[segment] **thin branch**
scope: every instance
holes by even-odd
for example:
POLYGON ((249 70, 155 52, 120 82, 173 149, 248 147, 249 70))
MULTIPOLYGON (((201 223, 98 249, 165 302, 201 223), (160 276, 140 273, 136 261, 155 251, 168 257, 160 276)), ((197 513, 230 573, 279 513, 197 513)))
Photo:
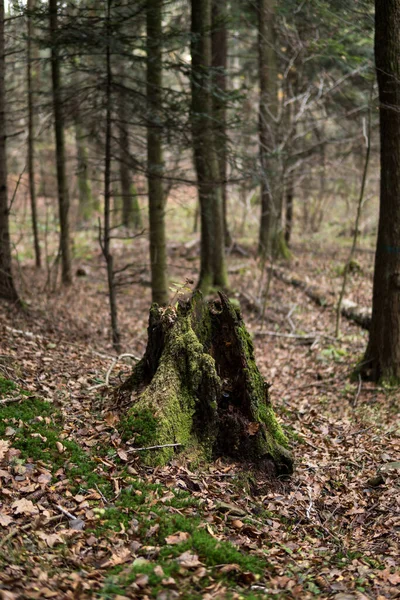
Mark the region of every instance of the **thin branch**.
POLYGON ((133 448, 127 451, 128 452, 136 452, 149 450, 166 448, 173 447, 179 447, 184 445, 180 443, 176 443, 174 444, 167 444, 154 446, 138 448, 133 448))

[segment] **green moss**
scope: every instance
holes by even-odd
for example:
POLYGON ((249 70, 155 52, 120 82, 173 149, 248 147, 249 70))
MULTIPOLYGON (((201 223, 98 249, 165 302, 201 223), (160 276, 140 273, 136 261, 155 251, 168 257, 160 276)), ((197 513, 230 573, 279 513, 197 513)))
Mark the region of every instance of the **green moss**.
POLYGON ((148 409, 140 410, 135 406, 127 415, 121 418, 118 428, 121 434, 121 438, 125 442, 133 438, 136 446, 141 447, 151 444, 156 434, 157 428, 157 422, 152 412, 148 409))
MULTIPOLYGON (((128 413, 128 419, 135 425, 135 419, 145 411, 152 416, 152 427, 146 431, 150 434, 146 439, 147 445, 181 444, 187 448, 200 448, 199 443, 192 430, 197 401, 196 394, 200 386, 206 383, 210 390, 210 403, 208 407, 211 412, 216 409, 216 390, 220 390, 220 382, 216 372, 214 359, 204 352, 203 346, 193 329, 190 314, 182 315, 177 319, 174 309, 168 308, 163 318, 175 321, 174 326, 167 330, 164 351, 161 357, 157 371, 150 384, 128 413)), ((160 464, 167 462, 174 455, 174 448, 163 448, 155 451, 151 451, 151 455, 143 456, 145 462, 160 464)), ((210 441, 205 435, 201 442, 201 446, 210 446, 210 441)), ((139 440, 135 439, 136 446, 139 440)))
MULTIPOLYGON (((151 335, 143 365, 150 365, 155 374, 144 392, 136 399, 127 416, 121 423, 124 442, 133 437, 137 447, 177 445, 193 456, 210 458, 213 452, 227 452, 255 460, 268 457, 289 472, 291 463, 287 439, 276 418, 268 397, 268 388, 255 362, 253 343, 240 315, 240 310, 231 304, 225 296, 221 295, 221 303, 205 303, 200 292, 196 292, 188 302, 178 302, 176 308, 170 306, 162 312, 155 304, 150 311, 150 332, 159 331, 163 339, 160 348, 151 335), (259 432, 253 437, 249 436, 247 428, 249 422, 260 424, 259 432), (232 401, 237 412, 230 418, 227 404, 232 401), (230 441, 225 448, 221 440, 227 436, 230 441), (225 401, 231 393, 231 400, 225 401), (224 387, 230 392, 225 394, 224 387)), ((176 447, 162 447, 141 455, 145 463, 164 464, 176 453, 176 447)))
POLYGON ((22 401, 0 406, 0 437, 4 436, 7 427, 12 427, 15 431, 13 435, 8 437, 13 447, 21 451, 19 459, 23 461, 30 459, 34 461, 44 461, 52 472, 64 467, 66 474, 75 487, 88 489, 97 485, 102 486, 103 493, 112 492, 112 487, 107 480, 101 478, 97 472, 98 466, 74 440, 65 439, 62 435, 62 419, 60 414, 50 402, 28 397, 22 401), (57 446, 57 441, 63 445, 64 451, 60 452, 57 446))
POLYGON ((203 526, 201 515, 189 518, 185 516, 160 511, 156 514, 152 511, 152 518, 140 520, 140 535, 146 537, 151 545, 162 545, 156 562, 135 561, 131 569, 115 570, 108 579, 101 594, 103 598, 112 597, 119 590, 123 590, 133 582, 139 574, 146 574, 149 578, 148 584, 151 588, 154 597, 165 588, 161 581, 166 577, 174 577, 179 575, 181 569, 177 559, 181 554, 187 551, 197 555, 202 563, 209 569, 209 574, 200 581, 196 590, 191 584, 191 588, 183 592, 185 598, 202 598, 205 589, 212 580, 221 580, 231 587, 237 587, 236 575, 234 572, 223 574, 215 566, 233 563, 237 564, 242 571, 248 571, 260 576, 265 572, 266 564, 265 560, 255 556, 243 554, 228 542, 221 542, 211 536, 203 526), (189 533, 189 538, 181 544, 171 545, 165 545, 165 538, 178 531, 189 533), (159 576, 154 573, 155 565, 162 566, 164 575, 159 576))
POLYGON ((285 463, 289 459, 288 446, 288 441, 284 433, 282 428, 278 422, 272 407, 268 399, 268 391, 267 386, 256 364, 254 354, 254 346, 250 335, 246 328, 242 319, 233 306, 230 306, 231 314, 234 320, 237 334, 241 348, 241 353, 245 359, 246 366, 243 370, 246 378, 246 383, 250 400, 250 408, 252 420, 256 422, 262 422, 265 426, 263 436, 259 436, 258 445, 258 449, 261 455, 266 452, 279 461, 281 457, 285 463))
POLYGON ((0 376, 0 398, 5 396, 9 393, 17 389, 17 387, 13 381, 4 378, 0 376))

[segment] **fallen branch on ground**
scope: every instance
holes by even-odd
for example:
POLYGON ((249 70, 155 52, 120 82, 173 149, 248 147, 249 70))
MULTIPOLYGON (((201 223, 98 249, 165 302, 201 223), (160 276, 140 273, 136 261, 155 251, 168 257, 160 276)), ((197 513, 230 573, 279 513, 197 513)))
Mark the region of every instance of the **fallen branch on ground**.
POLYGON ((131 358, 136 361, 139 361, 140 359, 134 355, 128 353, 124 353, 113 359, 112 363, 111 363, 109 368, 107 371, 105 381, 104 383, 98 384, 89 388, 89 391, 102 388, 105 387, 109 387, 109 381, 111 374, 112 371, 120 359, 125 358, 131 358))
POLYGON ((149 450, 166 448, 173 447, 178 447, 184 445, 180 443, 176 443, 174 444, 170 444, 158 445, 146 447, 136 448, 132 448, 126 452, 136 452, 149 450))
POLYGON ((15 402, 18 402, 24 399, 26 400, 29 397, 25 396, 19 396, 15 397, 10 397, 4 398, 0 400, 0 405, 3 405, 15 402))
MULTIPOLYGON (((287 273, 283 270, 275 267, 272 272, 274 276, 285 283, 303 290, 308 297, 314 301, 317 305, 331 308, 335 308, 335 295, 330 291, 300 279, 294 275, 287 273)), ((342 303, 341 313, 344 317, 360 325, 364 329, 369 330, 371 321, 371 311, 367 308, 358 306, 356 303, 348 299, 344 299, 342 303)))
POLYGON ((258 337, 263 336, 271 336, 292 339, 304 340, 305 341, 312 342, 319 338, 324 338, 332 340, 337 339, 332 336, 327 335, 319 332, 312 332, 308 334, 278 333, 280 332, 266 331, 258 331, 253 334, 258 337))

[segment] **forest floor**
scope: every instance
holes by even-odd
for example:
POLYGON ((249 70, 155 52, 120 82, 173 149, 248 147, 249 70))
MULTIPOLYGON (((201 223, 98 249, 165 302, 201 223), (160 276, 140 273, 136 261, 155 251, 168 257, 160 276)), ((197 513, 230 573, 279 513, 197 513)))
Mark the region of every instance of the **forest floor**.
MULTIPOLYGON (((84 243, 84 233, 75 240, 76 265, 86 276, 76 277, 72 288, 52 290, 51 273, 38 273, 22 260, 19 275, 26 311, 0 303, 0 598, 110 599, 141 598, 173 599, 260 598, 334 598, 338 600, 400 598, 399 547, 400 519, 400 462, 399 390, 365 383, 350 377, 365 348, 368 333, 343 318, 340 340, 334 338, 335 313, 331 308, 317 306, 301 290, 271 278, 264 323, 239 292, 256 299, 268 276, 251 256, 229 256, 232 296, 239 295, 246 324, 254 336, 257 361, 262 373, 272 384, 270 397, 290 439, 297 464, 292 478, 272 483, 228 460, 195 467, 178 455, 168 468, 145 469, 125 441, 132 436, 102 387, 114 356, 110 346, 108 307, 102 258, 97 247, 84 243)), ((124 351, 140 358, 145 348, 150 295, 146 240, 139 238, 133 242, 120 244, 117 263, 132 262, 136 269, 129 274, 130 284, 119 293, 120 321, 124 351)), ((347 249, 327 249, 304 244, 294 247, 292 263, 283 266, 338 294, 347 249)), ((360 268, 352 272, 346 296, 363 305, 370 304, 373 254, 364 252, 356 254, 360 268)), ((196 279, 198 266, 196 247, 181 243, 168 248, 172 277, 180 285, 188 278, 196 279)), ((110 385, 115 385, 131 371, 131 361, 122 359, 111 372, 110 385)))

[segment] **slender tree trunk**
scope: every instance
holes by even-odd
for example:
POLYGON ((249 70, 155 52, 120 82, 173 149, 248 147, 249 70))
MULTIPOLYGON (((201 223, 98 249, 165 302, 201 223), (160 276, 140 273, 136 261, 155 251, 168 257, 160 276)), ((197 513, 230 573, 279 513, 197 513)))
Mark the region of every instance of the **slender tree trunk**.
POLYGON ((292 232, 293 220, 293 212, 294 190, 294 173, 290 172, 287 179, 286 190, 286 204, 285 227, 285 241, 288 247, 290 244, 292 232))
POLYGON ((83 129, 79 121, 79 113, 75 118, 75 136, 77 159, 77 178, 78 190, 79 212, 80 218, 86 221, 92 216, 95 205, 93 198, 91 183, 88 174, 88 150, 85 142, 83 129))
POLYGON ((35 183, 35 171, 34 160, 35 156, 34 139, 34 90, 32 66, 33 56, 32 48, 34 27, 33 29, 33 17, 32 12, 35 8, 35 0, 28 0, 27 5, 27 82, 28 108, 28 151, 27 160, 29 180, 29 185, 31 209, 33 237, 34 241, 35 263, 37 268, 41 268, 41 254, 38 230, 38 222, 35 183))
POLYGON ((147 159, 149 206, 150 248, 152 295, 153 302, 163 305, 168 303, 167 254, 166 249, 165 216, 165 206, 162 174, 163 176, 163 167, 162 130, 160 124, 162 117, 162 14, 163 0, 147 0, 147 101, 148 105, 147 150, 147 159))
POLYGON ((276 254, 279 246, 280 223, 282 207, 281 196, 278 192, 275 179, 277 166, 271 156, 275 148, 276 143, 275 134, 276 126, 274 119, 277 115, 277 70, 275 44, 275 38, 273 26, 275 5, 275 0, 258 0, 258 16, 259 20, 258 39, 260 92, 259 115, 259 133, 261 180, 261 212, 258 253, 263 256, 276 254))
POLYGON ((381 379, 398 383, 400 379, 400 203, 400 34, 400 3, 396 0, 375 0, 375 58, 379 92, 380 118, 381 168, 380 201, 380 209, 373 289, 373 308, 369 342, 363 364, 363 372, 375 381, 381 379))
POLYGON ((18 302, 18 296, 13 282, 12 271, 11 246, 9 228, 9 211, 7 189, 7 171, 6 148, 5 79, 5 49, 4 26, 5 11, 4 8, 4 0, 0 0, 0 298, 15 302, 18 302))
MULTIPOLYGON (((129 165, 130 156, 129 139, 128 123, 126 111, 126 98, 124 92, 120 89, 119 96, 119 134, 120 154, 119 169, 122 200, 122 222, 124 226, 128 228, 132 226, 136 229, 142 228, 142 222, 139 203, 132 177, 131 169, 129 165)), ((121 67, 121 85, 124 85, 123 69, 121 67)))
POLYGON ((213 110, 215 122, 215 144, 218 161, 223 210, 224 236, 226 246, 231 246, 232 240, 228 227, 227 216, 227 148, 226 125, 226 104, 227 78, 226 74, 227 68, 227 35, 226 20, 227 16, 226 5, 226 0, 212 0, 212 66, 214 70, 213 93, 213 110))
POLYGON ((106 261, 108 284, 113 347, 119 354, 121 350, 120 341, 120 334, 118 326, 116 294, 115 277, 113 266, 113 256, 111 253, 111 224, 110 220, 111 206, 111 131, 112 109, 112 78, 111 55, 110 43, 111 39, 111 0, 107 0, 107 9, 106 32, 107 41, 106 50, 106 114, 105 149, 104 188, 104 230, 102 251, 106 261))
POLYGON ((191 83, 192 102, 191 107, 192 137, 194 153, 194 161, 197 175, 199 199, 201 218, 201 255, 200 278, 197 286, 206 294, 213 285, 222 288, 227 286, 227 278, 224 253, 224 239, 223 208, 221 188, 218 183, 220 176, 212 126, 212 111, 211 78, 210 68, 212 63, 211 30, 211 0, 192 0, 191 47, 192 64, 191 83))
POLYGON ((52 84, 54 123, 56 147, 56 158, 60 232, 60 244, 62 268, 62 282, 67 285, 72 283, 71 258, 69 224, 69 203, 68 190, 66 176, 65 144, 64 135, 64 122, 61 89, 60 66, 58 47, 58 0, 49 0, 50 28, 51 52, 52 84))

